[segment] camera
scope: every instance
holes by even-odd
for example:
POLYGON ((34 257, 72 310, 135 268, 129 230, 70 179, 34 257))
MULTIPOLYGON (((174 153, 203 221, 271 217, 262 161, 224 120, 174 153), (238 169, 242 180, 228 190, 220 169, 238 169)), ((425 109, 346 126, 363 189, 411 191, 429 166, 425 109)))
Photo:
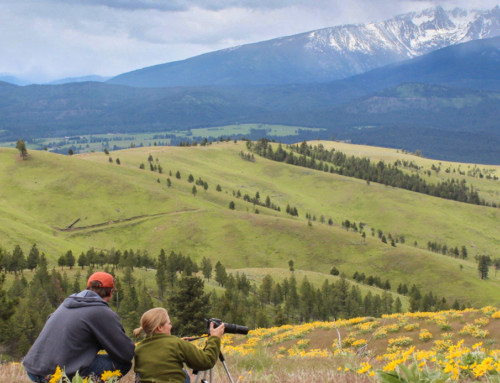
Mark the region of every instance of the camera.
POLYGON ((217 327, 224 323, 225 328, 224 332, 226 333, 235 334, 247 335, 249 331, 249 329, 247 326, 243 326, 235 324, 227 323, 224 322, 220 319, 214 318, 210 318, 212 319, 206 319, 207 325, 208 330, 210 326, 210 322, 214 323, 214 327, 217 327))

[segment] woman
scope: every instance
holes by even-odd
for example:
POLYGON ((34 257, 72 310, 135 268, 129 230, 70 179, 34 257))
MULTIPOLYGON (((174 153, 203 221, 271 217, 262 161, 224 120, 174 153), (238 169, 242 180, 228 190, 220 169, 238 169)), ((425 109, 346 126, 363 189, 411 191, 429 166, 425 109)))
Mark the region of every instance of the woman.
POLYGON ((171 335, 172 324, 166 310, 162 308, 154 308, 144 313, 140 320, 141 327, 134 330, 134 336, 138 337, 144 331, 146 335, 144 340, 136 346, 134 358, 135 362, 135 371, 140 377, 140 383, 158 382, 156 383, 176 382, 181 383, 190 381, 189 377, 183 369, 184 362, 190 368, 200 371, 207 370, 213 367, 217 361, 220 351, 221 338, 224 332, 224 323, 216 328, 210 322, 210 332, 205 349, 201 350, 187 341, 171 335))

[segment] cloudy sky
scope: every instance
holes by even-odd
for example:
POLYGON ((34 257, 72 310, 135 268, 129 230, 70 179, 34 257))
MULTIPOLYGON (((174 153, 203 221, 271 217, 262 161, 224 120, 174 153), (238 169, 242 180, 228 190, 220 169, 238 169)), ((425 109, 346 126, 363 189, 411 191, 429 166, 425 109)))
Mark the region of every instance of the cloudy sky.
POLYGON ((384 20, 395 15, 438 5, 448 8, 458 6, 466 8, 492 9, 500 0, 445 0, 433 1, 411 0, 64 0, 0 0, 0 75, 9 74, 36 82, 42 82, 68 77, 76 77, 94 74, 105 76, 111 76, 152 65, 183 59, 215 50, 336 25, 384 20))

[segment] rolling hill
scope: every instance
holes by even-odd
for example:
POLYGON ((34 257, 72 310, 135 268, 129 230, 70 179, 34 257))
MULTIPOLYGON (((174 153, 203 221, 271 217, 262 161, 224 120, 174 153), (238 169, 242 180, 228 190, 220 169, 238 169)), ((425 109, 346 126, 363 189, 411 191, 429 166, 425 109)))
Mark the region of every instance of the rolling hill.
POLYGON ((245 150, 244 144, 229 142, 200 147, 155 147, 111 152, 112 163, 102 152, 67 157, 44 152, 31 151, 28 161, 22 161, 13 149, 0 149, 0 242, 7 251, 19 243, 26 252, 34 242, 53 262, 70 248, 76 254, 92 247, 100 249, 143 249, 156 256, 161 248, 183 253, 198 261, 204 256, 221 261, 230 268, 286 268, 291 258, 297 269, 327 273, 334 265, 349 277, 356 271, 390 280, 393 287, 400 283, 415 284, 445 297, 475 304, 498 304, 500 279, 491 272, 489 280, 483 281, 477 276, 477 265, 473 260, 474 255, 489 254, 494 257, 500 245, 497 230, 499 209, 453 202, 337 175, 296 167, 259 158, 253 162, 242 159, 238 153, 245 150), (452 246, 468 246, 470 259, 463 260, 426 251, 428 240, 452 246), (242 197, 247 194, 253 197, 258 192, 282 208, 280 212, 244 201, 242 197), (372 228, 396 237, 405 236, 405 242, 392 246, 369 234, 372 228), (347 220, 365 223, 367 235, 365 239, 358 233, 342 228, 341 222, 347 220), (210 185, 206 191, 199 185, 196 195, 187 179, 190 174, 210 185), (139 169, 142 162, 147 167, 150 153, 154 163, 162 166, 162 173, 139 169), (296 206, 299 217, 292 217, 284 212, 286 205, 296 206), (306 213, 317 218, 308 224, 306 213), (235 204, 235 211, 227 207, 232 200, 235 204), (332 226, 325 222, 332 217, 332 226), (173 183, 167 187, 167 177, 173 183), (239 190, 242 198, 234 196, 239 190), (178 170, 181 178, 174 177, 178 170), (215 190, 218 184, 223 191, 215 190))

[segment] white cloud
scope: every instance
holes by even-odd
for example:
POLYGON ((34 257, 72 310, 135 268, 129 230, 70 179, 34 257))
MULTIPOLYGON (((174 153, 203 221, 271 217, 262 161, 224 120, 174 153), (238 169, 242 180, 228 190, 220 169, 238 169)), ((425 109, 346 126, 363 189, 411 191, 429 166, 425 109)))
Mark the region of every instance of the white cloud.
POLYGON ((224 48, 346 23, 358 23, 380 20, 413 10, 418 10, 439 4, 447 8, 458 6, 466 8, 492 8, 496 2, 488 0, 451 1, 383 0, 331 1, 317 0, 83 0, 0 0, 0 73, 11 73, 20 77, 44 81, 60 78, 96 74, 110 76, 151 65, 188 58, 203 53, 224 48))

